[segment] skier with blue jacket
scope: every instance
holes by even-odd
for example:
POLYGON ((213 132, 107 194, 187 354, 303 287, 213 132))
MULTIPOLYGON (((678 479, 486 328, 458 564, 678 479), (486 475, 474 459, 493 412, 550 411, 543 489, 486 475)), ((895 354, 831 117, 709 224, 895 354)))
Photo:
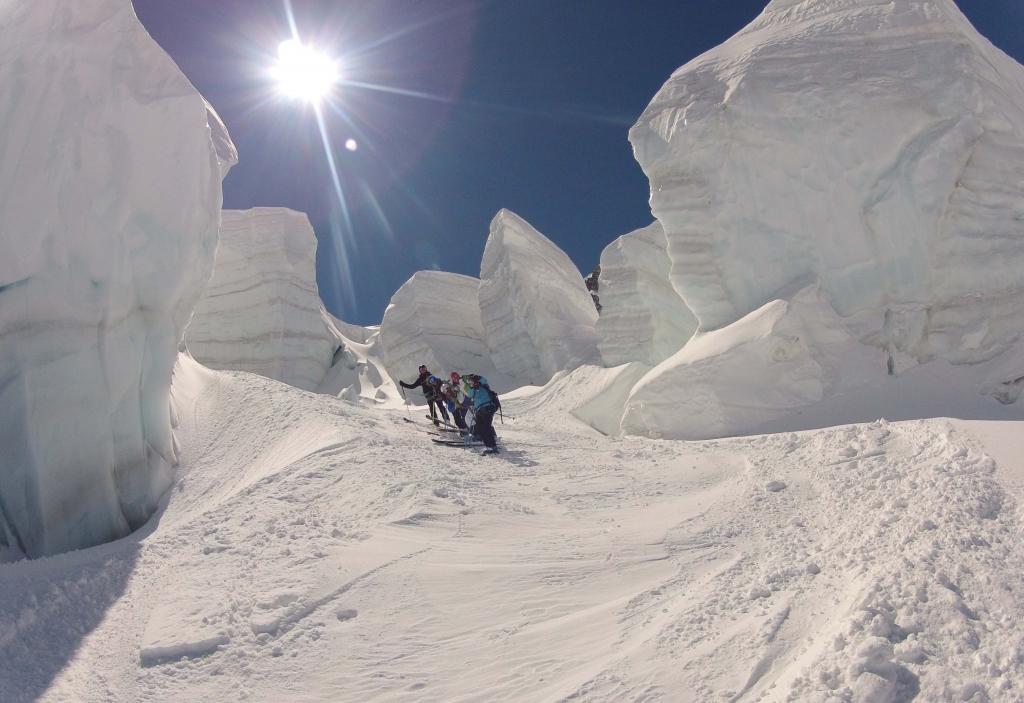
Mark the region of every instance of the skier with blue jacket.
POLYGON ((486 448, 483 453, 488 454, 498 454, 496 435, 492 425, 494 415, 500 407, 500 402, 496 393, 491 390, 486 379, 478 374, 468 374, 464 376, 469 380, 468 398, 472 401, 475 419, 474 434, 482 440, 486 448))

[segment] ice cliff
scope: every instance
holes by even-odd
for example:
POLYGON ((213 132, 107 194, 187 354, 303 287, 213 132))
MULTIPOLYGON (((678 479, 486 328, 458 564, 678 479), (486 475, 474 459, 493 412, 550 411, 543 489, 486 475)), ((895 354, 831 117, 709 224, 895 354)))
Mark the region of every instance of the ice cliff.
POLYGON ((831 305, 859 334, 913 364, 937 357, 959 363, 989 360, 1016 342, 1024 328, 1024 190, 1024 69, 978 34, 951 0, 873 2, 866 0, 775 0, 750 24, 731 39, 678 69, 654 98, 630 133, 636 156, 651 183, 651 207, 667 233, 672 282, 707 331, 726 326, 772 299, 780 289, 802 278, 818 280, 831 305))
POLYGON ((418 271, 393 296, 386 310, 380 327, 379 342, 387 370, 393 379, 415 380, 418 365, 425 363, 434 374, 447 376, 450 371, 475 372, 493 376, 493 368, 481 318, 477 295, 480 281, 468 276, 437 271, 418 271))
POLYGON ((660 223, 655 223, 618 238, 604 249, 601 255, 601 291, 602 309, 596 327, 599 338, 599 348, 605 365, 612 366, 637 361, 653 366, 678 351, 696 330, 697 320, 670 283, 671 262, 667 250, 667 241, 660 223))
POLYGON ((237 157, 223 125, 191 84, 141 26, 128 0, 36 1, 0 4, 0 205, 0 545, 11 542, 29 556, 49 555, 122 537, 148 520, 169 485, 176 459, 169 406, 171 375, 182 333, 213 266, 221 204, 221 178, 237 157))
POLYGON ((525 221, 504 208, 492 220, 481 266, 481 284, 479 290, 480 314, 494 365, 522 384, 544 384, 557 372, 598 360, 596 325, 598 313, 578 269, 564 252, 525 221))
MULTIPOLYGON (((1021 351, 1024 308, 1024 69, 978 34, 951 0, 873 2, 868 0, 775 0, 740 33, 674 72, 629 133, 636 156, 651 183, 651 209, 666 231, 671 283, 699 320, 703 347, 686 349, 641 380, 630 401, 624 425, 682 436, 701 436, 698 426, 718 422, 713 434, 733 433, 754 420, 720 395, 725 386, 708 377, 676 394, 701 391, 712 408, 731 407, 740 414, 695 418, 676 413, 676 421, 652 420, 655 397, 670 385, 695 383, 695 365, 745 375, 770 387, 780 370, 775 353, 751 347, 742 365, 733 365, 740 348, 726 345, 727 358, 711 363, 705 334, 718 329, 744 346, 777 335, 799 338, 781 357, 787 365, 799 356, 817 364, 830 355, 812 347, 819 332, 841 329, 875 357, 864 378, 884 377, 932 361, 986 366, 999 376, 976 386, 1005 401, 1014 395, 1003 392, 1024 374, 1021 351), (821 296, 816 315, 799 314, 791 293, 813 283, 821 296), (744 324, 764 324, 765 314, 774 321, 765 335, 740 329, 744 324)), ((826 364, 816 371, 809 365, 795 371, 807 393, 765 397, 765 416, 788 412, 847 386, 841 371, 826 364)))
POLYGON ((257 373, 308 390, 315 390, 325 377, 340 342, 332 332, 330 319, 321 302, 315 278, 316 237, 306 215, 284 208, 255 208, 245 211, 224 210, 214 271, 187 331, 187 347, 196 359, 210 368, 241 370, 257 373))

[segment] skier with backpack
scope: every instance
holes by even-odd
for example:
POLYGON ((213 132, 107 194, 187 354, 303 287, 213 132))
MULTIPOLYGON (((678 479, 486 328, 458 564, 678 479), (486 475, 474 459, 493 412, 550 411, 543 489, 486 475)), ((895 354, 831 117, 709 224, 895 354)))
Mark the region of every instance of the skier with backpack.
POLYGON ((469 431, 471 426, 471 401, 467 395, 468 387, 468 380, 464 383, 459 373, 454 371, 450 375, 450 395, 452 403, 449 408, 451 411, 456 425, 462 430, 469 431))
POLYGON ((440 395, 441 391, 441 380, 430 373, 426 365, 419 365, 418 370, 419 374, 416 380, 410 384, 400 380, 401 387, 410 389, 421 387, 428 404, 430 416, 435 426, 440 424, 435 410, 435 406, 446 424, 450 423, 448 412, 440 395))
POLYGON ((474 429, 474 434, 482 440, 485 446, 484 454, 495 454, 499 453, 496 443, 497 439, 492 424, 494 414, 500 410, 500 402, 496 393, 490 389, 486 378, 476 374, 466 374, 469 384, 469 390, 467 394, 472 403, 475 420, 474 429))

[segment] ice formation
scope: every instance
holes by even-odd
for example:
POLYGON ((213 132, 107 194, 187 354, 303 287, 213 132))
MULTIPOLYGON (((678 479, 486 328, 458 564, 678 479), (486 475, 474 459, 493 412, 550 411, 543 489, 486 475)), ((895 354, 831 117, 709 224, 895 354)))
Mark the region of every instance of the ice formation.
POLYGON ((0 143, 0 311, 0 541, 35 557, 88 546, 123 536, 149 519, 170 482, 175 455, 169 406, 171 376, 183 330, 213 266, 221 204, 221 178, 237 157, 225 129, 201 96, 141 26, 127 0, 36 1, 0 4, 0 114, 4 115, 0 143))
POLYGON ((672 282, 707 331, 727 326, 776 297, 777 291, 803 279, 819 281, 828 301, 859 337, 887 349, 896 368, 935 359, 968 364, 991 359, 1018 343, 1024 322, 1024 69, 978 34, 951 0, 868 2, 861 0, 773 0, 759 17, 728 41, 676 70, 629 133, 637 158, 651 182, 651 207, 667 233, 672 282))
POLYGON ((306 214, 283 208, 255 208, 245 211, 224 211, 214 272, 187 331, 188 349, 198 361, 211 368, 251 371, 307 390, 315 390, 324 378, 341 343, 332 333, 330 319, 321 302, 315 278, 316 239, 306 214))
POLYGON ((627 399, 620 429, 629 434, 647 434, 684 439, 700 439, 750 432, 785 415, 824 400, 827 396, 858 386, 877 364, 880 352, 855 340, 815 285, 808 287, 787 300, 775 299, 736 322, 721 329, 696 335, 686 346, 638 381, 627 399))
POLYGON ((671 266, 665 235, 660 223, 655 223, 618 238, 604 249, 601 255, 601 315, 596 324, 599 340, 598 345, 605 365, 612 366, 637 361, 653 366, 678 351, 693 334, 697 326, 696 318, 673 288, 669 279, 671 266))
POLYGON ((502 209, 492 221, 481 265, 481 283, 479 291, 480 313, 494 364, 521 383, 544 384, 554 373, 598 360, 596 325, 598 313, 577 268, 563 251, 513 212, 502 209))
POLYGON ((481 373, 488 376, 493 375, 493 368, 481 318, 477 296, 480 280, 468 276, 437 271, 419 271, 397 290, 384 314, 379 333, 379 343, 387 370, 394 380, 414 380, 417 374, 417 367, 422 363, 439 376, 452 371, 481 373))

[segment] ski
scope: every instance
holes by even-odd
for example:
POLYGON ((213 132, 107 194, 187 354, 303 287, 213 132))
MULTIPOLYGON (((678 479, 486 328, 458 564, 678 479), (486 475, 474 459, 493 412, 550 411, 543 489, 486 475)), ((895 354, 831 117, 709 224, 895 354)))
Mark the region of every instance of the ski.
POLYGON ((485 445, 481 442, 472 442, 468 443, 461 440, 452 440, 432 438, 431 441, 440 445, 460 447, 473 448, 478 448, 485 445))

